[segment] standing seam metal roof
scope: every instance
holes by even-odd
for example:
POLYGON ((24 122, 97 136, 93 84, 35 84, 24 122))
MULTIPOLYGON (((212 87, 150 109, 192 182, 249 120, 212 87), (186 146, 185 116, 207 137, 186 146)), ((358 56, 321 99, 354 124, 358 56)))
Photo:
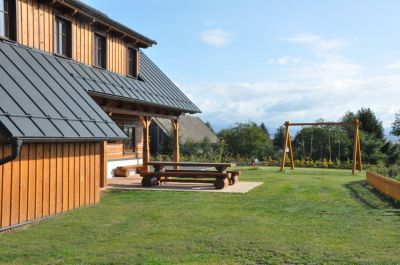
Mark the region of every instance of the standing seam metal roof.
POLYGON ((67 79, 60 61, 53 56, 0 40, 0 124, 7 137, 13 137, 25 139, 53 139, 57 140, 74 139, 97 140, 101 139, 114 140, 127 138, 124 133, 71 76, 67 79))
POLYGON ((140 77, 143 81, 138 80, 55 56, 44 52, 5 41, 0 41, 0 126, 6 133, 8 137, 29 138, 35 139, 42 138, 65 139, 121 139, 127 137, 93 99, 88 95, 92 93, 142 104, 148 104, 189 113, 201 112, 176 86, 144 53, 140 51, 140 77))

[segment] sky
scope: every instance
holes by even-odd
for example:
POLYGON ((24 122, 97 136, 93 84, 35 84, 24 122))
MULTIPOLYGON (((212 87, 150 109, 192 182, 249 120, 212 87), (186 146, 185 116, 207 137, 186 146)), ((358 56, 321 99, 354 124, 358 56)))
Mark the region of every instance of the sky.
POLYGON ((390 127, 396 112, 400 111, 400 1, 396 0, 283 0, 279 1, 265 0, 152 0, 141 1, 126 0, 84 0, 88 4, 99 9, 112 18, 157 41, 158 45, 144 51, 155 62, 202 111, 200 117, 218 130, 233 126, 238 122, 253 121, 259 123, 264 122, 272 131, 287 120, 295 122, 310 122, 320 118, 335 122, 347 111, 356 111, 362 107, 371 107, 383 122, 385 129, 390 127))

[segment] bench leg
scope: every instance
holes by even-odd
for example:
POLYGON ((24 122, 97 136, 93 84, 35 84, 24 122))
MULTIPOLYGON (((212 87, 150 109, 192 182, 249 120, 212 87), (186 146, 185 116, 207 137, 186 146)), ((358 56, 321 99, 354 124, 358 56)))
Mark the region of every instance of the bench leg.
POLYGON ((214 183, 214 187, 217 189, 223 189, 228 186, 229 186, 229 179, 227 178, 216 178, 215 182, 214 183))
POLYGON ((234 185, 238 183, 239 181, 239 176, 237 175, 232 175, 232 176, 229 180, 229 185, 234 185))
POLYGON ((142 186, 145 187, 151 187, 155 186, 159 184, 158 178, 156 177, 145 176, 144 178, 143 176, 142 182, 142 186))

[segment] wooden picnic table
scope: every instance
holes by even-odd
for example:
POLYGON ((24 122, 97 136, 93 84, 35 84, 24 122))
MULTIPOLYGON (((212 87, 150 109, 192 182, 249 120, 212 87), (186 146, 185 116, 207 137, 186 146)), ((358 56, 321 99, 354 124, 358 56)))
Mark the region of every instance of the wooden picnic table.
POLYGON ((218 189, 222 189, 230 185, 232 185, 238 182, 240 173, 239 171, 228 171, 228 168, 234 165, 230 163, 214 163, 192 162, 159 162, 153 161, 146 164, 153 167, 155 172, 142 172, 141 174, 143 178, 142 183, 143 186, 152 186, 159 185, 165 182, 189 182, 210 183, 214 183, 214 186, 218 189), (216 170, 206 170, 203 168, 213 168, 216 170), (166 167, 172 167, 175 169, 166 169, 166 167), (182 178, 187 178, 183 180, 182 178), (214 180, 207 180, 212 179, 214 180))
POLYGON ((147 165, 152 166, 154 167, 154 171, 157 172, 162 172, 166 167, 170 166, 175 167, 179 167, 204 168, 215 168, 217 171, 222 173, 226 171, 229 167, 233 167, 234 165, 235 164, 227 163, 218 163, 198 162, 179 162, 159 161, 152 161, 147 163, 147 165))

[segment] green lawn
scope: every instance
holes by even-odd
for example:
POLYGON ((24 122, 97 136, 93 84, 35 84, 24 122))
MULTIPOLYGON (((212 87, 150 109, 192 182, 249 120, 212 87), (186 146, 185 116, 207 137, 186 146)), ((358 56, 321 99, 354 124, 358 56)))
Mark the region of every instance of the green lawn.
POLYGON ((400 211, 365 186, 364 175, 352 177, 350 171, 314 169, 299 169, 278 174, 277 168, 248 169, 242 168, 242 181, 264 181, 263 185, 246 194, 203 193, 185 192, 113 192, 103 193, 101 203, 96 206, 79 209, 12 233, 0 235, 0 263, 5 264, 353 264, 400 264, 400 211))

